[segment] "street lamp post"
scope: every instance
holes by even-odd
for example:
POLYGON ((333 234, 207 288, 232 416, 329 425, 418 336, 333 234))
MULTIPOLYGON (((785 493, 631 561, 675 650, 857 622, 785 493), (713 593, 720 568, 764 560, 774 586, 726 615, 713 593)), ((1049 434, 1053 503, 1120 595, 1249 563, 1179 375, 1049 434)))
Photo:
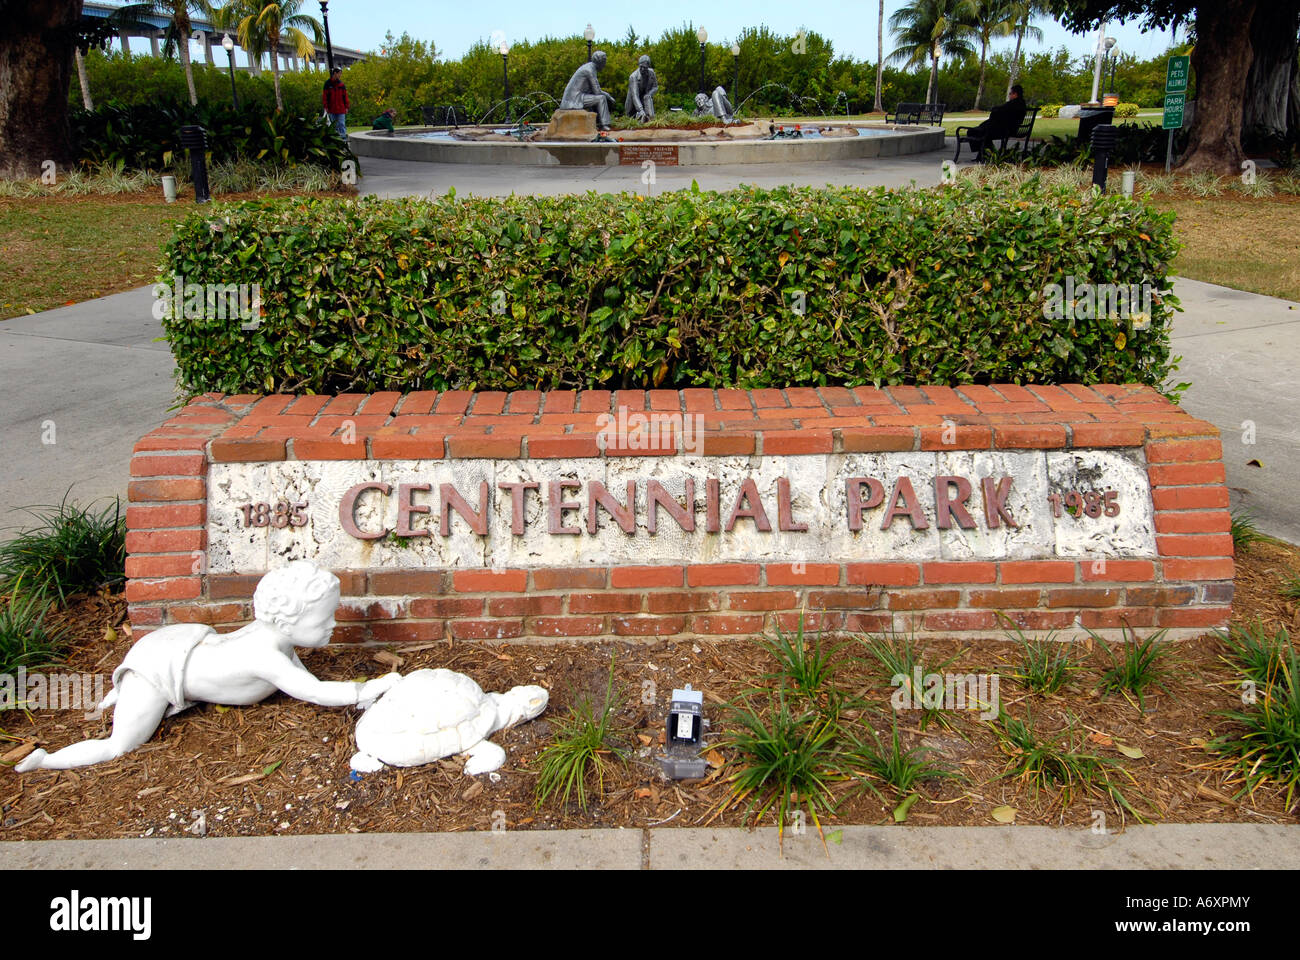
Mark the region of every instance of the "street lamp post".
POLYGON ((733 58, 733 85, 731 93, 731 99, 735 102, 739 102, 738 85, 739 70, 738 61, 740 50, 739 44, 734 41, 730 48, 733 58))
POLYGON ((223 34, 221 45, 228 55, 228 62, 231 86, 232 90, 232 100, 235 111, 239 110, 234 74, 233 50, 234 46, 234 42, 228 34, 223 34))
POLYGON ((706 46, 708 34, 705 28, 702 25, 697 32, 697 38, 699 42, 700 56, 700 67, 699 92, 706 93, 705 84, 705 64, 706 46))
POLYGON ((595 35, 594 29, 591 23, 588 23, 583 34, 587 44, 588 62, 592 60, 592 48, 595 35))
POLYGON ((512 115, 512 110, 510 102, 510 93, 508 71, 508 58, 509 48, 508 43, 503 40, 499 47, 499 51, 503 59, 503 68, 504 94, 507 108, 506 119, 508 124, 513 122, 512 115))
POLYGON ((1118 59, 1117 43, 1110 45, 1108 52, 1111 62, 1109 92, 1114 95, 1115 72, 1118 59))
POLYGON ((328 22, 327 0, 320 0, 327 51, 327 67, 330 72, 334 67, 334 62, 328 22))

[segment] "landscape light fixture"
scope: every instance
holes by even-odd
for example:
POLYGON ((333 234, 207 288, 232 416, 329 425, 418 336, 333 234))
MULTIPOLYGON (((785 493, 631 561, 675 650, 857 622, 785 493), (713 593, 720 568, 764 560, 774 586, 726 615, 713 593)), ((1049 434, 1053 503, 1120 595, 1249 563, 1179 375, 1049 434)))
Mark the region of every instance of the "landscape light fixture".
POLYGON ((700 64, 699 93, 706 93, 705 84, 705 63, 706 45, 708 36, 707 31, 702 25, 697 32, 697 38, 699 42, 700 64))
POLYGON ((592 60, 592 47, 595 35, 594 29, 591 23, 588 23, 583 34, 587 44, 588 62, 592 60))
POLYGON ((504 95, 507 109, 506 116, 507 123, 513 123, 511 104, 510 106, 510 93, 508 73, 508 64, 509 44, 503 39, 498 48, 503 60, 504 95))
POLYGON ((706 775, 708 763, 700 754, 707 745, 703 740, 702 691, 693 690, 688 683, 684 689, 674 689, 666 724, 665 755, 658 758, 666 777, 673 780, 700 779, 706 775))
POLYGON ((740 52, 740 48, 738 42, 733 42, 730 48, 731 53, 733 57, 733 85, 731 91, 731 99, 736 102, 739 102, 738 89, 738 60, 740 52))
POLYGON ((229 34, 223 34, 221 45, 228 55, 228 66, 232 91, 232 102, 235 110, 239 110, 234 74, 233 51, 234 47, 234 43, 229 34))
POLYGON ((320 4, 327 51, 327 69, 332 72, 334 68, 334 62, 328 22, 327 0, 320 0, 320 4))

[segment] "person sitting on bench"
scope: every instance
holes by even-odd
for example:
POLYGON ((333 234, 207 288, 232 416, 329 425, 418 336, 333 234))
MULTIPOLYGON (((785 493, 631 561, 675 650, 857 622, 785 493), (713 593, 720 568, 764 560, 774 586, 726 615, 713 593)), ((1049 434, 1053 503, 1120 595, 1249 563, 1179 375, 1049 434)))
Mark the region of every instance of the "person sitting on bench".
POLYGON ((967 136, 972 140, 979 139, 975 160, 982 163, 984 150, 992 141, 1002 140, 1015 134, 1022 123, 1027 112, 1022 87, 1017 84, 1011 88, 1009 101, 992 109, 988 119, 972 129, 967 136))

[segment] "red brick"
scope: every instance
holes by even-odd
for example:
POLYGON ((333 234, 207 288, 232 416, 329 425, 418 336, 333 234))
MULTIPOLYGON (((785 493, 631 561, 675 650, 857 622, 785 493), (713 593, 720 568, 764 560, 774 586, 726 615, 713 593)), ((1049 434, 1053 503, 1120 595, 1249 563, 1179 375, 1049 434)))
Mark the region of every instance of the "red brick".
POLYGON ((411 435, 395 435, 375 436, 370 439, 371 456, 376 459, 441 459, 445 452, 445 445, 442 436, 422 433, 411 435))
POLYGON ((920 427, 920 450, 927 451, 989 449, 992 445, 993 430, 990 426, 954 424, 950 426, 928 427, 920 427))
POLYGON ((132 605, 128 610, 129 618, 133 628, 145 625, 159 626, 163 623, 164 608, 132 605))
POLYGON ((167 611, 169 619, 174 623, 226 624, 248 619, 250 613, 243 604, 231 603, 229 604, 172 604, 167 611))
POLYGON ((340 621, 359 621, 388 620, 406 616, 407 610, 406 603, 374 600, 367 598, 344 600, 336 609, 336 619, 340 621))
POLYGON ((939 613, 926 613, 923 619, 924 628, 932 631, 992 629, 997 623, 995 612, 989 611, 958 610, 939 613))
POLYGON ((1008 629, 1008 623, 1022 630, 1060 630, 1070 627, 1075 621, 1077 614, 1073 611, 1053 611, 1030 609, 1013 609, 999 612, 1003 615, 997 618, 998 629, 1008 629))
POLYGON ((589 390, 578 393, 578 411, 589 413, 611 413, 612 401, 612 393, 607 390, 589 390))
POLYGON ((364 595, 368 592, 366 588, 366 575, 364 570, 334 570, 333 573, 340 582, 341 596, 357 596, 364 595))
POLYGON ((183 478, 159 478, 130 481, 128 485, 128 502, 135 503, 161 501, 203 500, 206 493, 206 480, 201 477, 185 477, 183 478))
POLYGON ((134 455, 130 463, 130 475, 134 477, 147 476, 200 476, 206 472, 206 459, 200 454, 178 454, 161 456, 134 455))
POLYGON ((958 561, 960 562, 928 562, 921 565, 925 584, 954 583, 995 583, 997 578, 997 564, 992 562, 958 561))
POLYGON ((465 593, 472 592, 522 592, 527 588, 527 572, 523 570, 511 570, 496 572, 489 570, 461 570, 453 573, 453 586, 456 591, 465 593))
POLYGON ((459 640, 497 640, 522 636, 524 632, 523 620, 453 620, 448 625, 453 637, 459 640))
POLYGON ((368 624, 369 637, 372 642, 397 644, 408 643, 424 643, 442 641, 445 635, 443 622, 437 620, 423 621, 401 620, 403 621, 379 621, 368 624))
POLYGON ((690 592, 664 593, 650 593, 647 598, 647 611, 655 614, 672 613, 682 613, 717 610, 719 606, 720 594, 712 592, 694 591, 690 592))
POLYGON ((909 427, 855 427, 840 428, 841 448, 844 453, 896 451, 909 451, 915 449, 916 439, 914 430, 909 427))
POLYGON ((420 571, 389 570, 370 572, 369 577, 369 591, 376 595, 416 595, 439 594, 443 592, 443 574, 438 571, 420 571))
POLYGON ((1167 422, 1152 421, 1148 422, 1147 429, 1148 437, 1152 439, 1160 439, 1192 436, 1219 437, 1218 428, 1206 421, 1195 419, 1184 413, 1175 420, 1167 422))
POLYGON ((779 610, 792 609, 797 606, 798 596, 794 591, 733 591, 728 594, 728 608, 734 610, 779 610))
POLYGON ((716 408, 716 403, 712 389, 702 388, 687 388, 682 391, 685 407, 688 412, 713 412, 716 408))
POLYGON ((158 433, 145 436, 134 444, 134 453, 149 452, 167 452, 202 453, 211 431, 207 430, 178 430, 173 433, 164 434, 158 433))
POLYGON ((160 529, 129 530, 126 535, 126 549, 128 553, 156 553, 203 550, 206 543, 206 531, 199 529, 182 530, 160 529))
POLYGON ((1235 592, 1235 585, 1231 582, 1207 583, 1202 589, 1201 601, 1205 603, 1214 605, 1231 603, 1235 592))
POLYGON ((844 629, 851 632, 871 633, 893 630, 893 614, 883 613, 848 613, 845 618, 844 629))
POLYGON ((209 444, 209 455, 214 462, 260 462, 281 461, 285 459, 287 445, 283 439, 265 439, 255 438, 239 439, 215 438, 209 444))
POLYGON ((758 564, 729 563, 731 564, 714 564, 694 565, 687 567, 687 585, 692 586, 737 585, 758 585, 760 576, 760 568, 758 564))
POLYGON ((1161 555, 1178 557, 1193 556, 1224 557, 1233 555, 1233 541, 1230 534, 1222 534, 1198 536, 1194 535, 1158 535, 1156 539, 1158 550, 1161 555))
POLYGON ((613 618, 611 624, 615 634, 628 636, 665 636, 683 632, 686 620, 684 616, 674 616, 670 617, 643 617, 613 618))
POLYGON ((1155 528, 1158 533, 1184 533, 1205 534, 1231 531, 1231 519, 1228 511, 1190 511, 1155 513, 1155 528))
POLYGON ((1003 561, 999 564, 1001 573, 1001 582, 1005 584, 1038 583, 1071 583, 1075 581, 1075 564, 1071 561, 1003 561))
POLYGON ((533 571, 533 584, 537 590, 603 589, 606 584, 607 570, 603 567, 539 569, 533 571))
POLYGON ((1157 511, 1226 508, 1229 504, 1229 494, 1225 485, 1200 487, 1175 487, 1157 488, 1152 491, 1153 505, 1157 511))
POLYGON ((357 435, 355 442, 347 443, 337 439, 319 439, 304 437, 294 437, 292 441, 293 458, 300 460, 350 460, 367 458, 367 449, 363 436, 357 435))
POLYGON ((1225 482, 1225 472, 1223 462, 1207 462, 1203 463, 1189 463, 1155 464, 1148 467, 1149 480, 1153 486, 1168 486, 1214 484, 1221 484, 1225 482))
POLYGON ((528 438, 528 456, 532 458, 576 458, 597 457, 600 453, 595 435, 560 435, 558 436, 533 436, 528 438))
POLYGON ((534 596, 517 596, 493 598, 488 601, 488 615, 494 617, 534 616, 561 614, 563 606, 563 597, 558 595, 534 596))
POLYGON ((1149 607, 1120 607, 1111 609, 1084 610, 1079 613, 1080 622, 1083 627, 1095 629, 1102 628, 1141 627, 1152 626, 1155 621, 1155 610, 1149 607))
POLYGON ((417 618, 435 618, 476 617, 482 615, 486 603, 483 597, 422 597, 413 599, 409 603, 410 616, 417 618))
POLYGON ((1126 592, 1126 603, 1131 606, 1170 606, 1187 605, 1195 600, 1196 588, 1188 585, 1155 585, 1148 587, 1129 587, 1126 592))
POLYGON ((680 566, 653 567, 649 566, 635 566, 631 567, 616 567, 611 572, 611 588, 658 587, 679 587, 683 585, 684 568, 680 566))
POLYGON ((970 590, 967 603, 972 607, 997 609, 1010 608, 1035 607, 1039 605, 1040 593, 1039 589, 1021 589, 1017 590, 998 589, 970 590))
POLYGON ((727 635, 732 636, 749 635, 762 631, 765 619, 763 614, 711 614, 695 616, 691 622, 691 630, 706 635, 727 635))
POLYGON ((1067 439, 1065 426, 1058 424, 1008 424, 994 427, 994 444, 996 449, 1020 449, 1029 448, 1036 449, 1064 447, 1067 439))
POLYGON ((600 617, 582 617, 552 618, 543 617, 530 620, 528 626, 528 633, 537 636, 570 637, 599 635, 605 632, 604 619, 600 617))
POLYGON ((261 574, 251 575, 211 575, 208 579, 208 596, 213 599, 236 598, 252 598, 257 583, 261 580, 261 574))
POLYGON ((806 632, 816 632, 838 630, 843 624, 845 615, 841 612, 813 611, 788 611, 776 614, 777 625, 784 633, 793 633, 799 630, 802 622, 802 629, 806 632))
POLYGON ((191 575, 201 573, 202 569, 195 569, 196 565, 201 566, 203 558, 187 554, 180 554, 153 556, 132 555, 127 557, 125 563, 125 573, 128 578, 158 578, 191 575))
POLYGON ((1076 448, 1097 448, 1142 446, 1145 439, 1145 427, 1140 424, 1093 422, 1071 424, 1072 446, 1076 448))
POLYGON ((1168 581, 1205 580, 1232 580, 1234 570, 1233 561, 1229 557, 1221 559, 1168 559, 1163 561, 1164 578, 1168 581))
POLYGON ((708 431, 696 437, 701 446, 700 454, 706 456, 720 456, 751 455, 755 452, 756 441, 754 432, 737 432, 733 431, 721 432, 708 431))
POLYGON ((1150 581, 1154 579, 1154 562, 1146 560, 1125 560, 1102 559, 1093 561, 1085 560, 1080 562, 1080 569, 1083 581, 1087 582, 1108 581, 1132 583, 1130 582, 1150 581))
POLYGON ((447 437, 447 457, 458 459, 488 458, 495 459, 517 459, 521 457, 522 441, 519 436, 510 437, 506 436, 497 437, 486 435, 477 436, 469 435, 455 435, 447 437))
POLYGON ((1221 442, 1216 438, 1200 438, 1196 439, 1177 439, 1148 443, 1146 447, 1146 455, 1148 463, 1160 463, 1210 461, 1220 460, 1222 456, 1221 442))
POLYGON ((768 586, 800 585, 816 585, 831 586, 838 585, 840 580, 840 566, 836 564, 769 564, 765 567, 768 586))
POLYGON ((1220 627, 1226 625, 1231 615, 1231 607, 1166 608, 1159 610, 1157 616, 1157 626, 1162 627, 1220 627))
POLYGON ((173 504, 162 506, 128 506, 126 513, 126 522, 129 530, 136 530, 201 526, 205 525, 205 504, 173 504))
POLYGON ((912 590, 908 591, 895 591, 888 594, 889 606, 890 610, 918 610, 952 608, 960 605, 961 593, 957 590, 912 590))
POLYGON ((1048 592, 1048 608, 1068 607, 1110 607, 1119 602, 1120 592, 1119 588, 1068 588, 1064 589, 1053 589, 1048 592))
POLYGON ((568 599, 570 613, 633 613, 642 611, 645 595, 636 593, 572 593, 568 599))
POLYGON ((849 584, 892 586, 914 586, 920 584, 920 566, 915 563, 849 563, 846 568, 847 580, 849 584))
POLYGON ((762 442, 764 455, 792 455, 830 453, 833 447, 833 436, 831 430, 821 429, 805 429, 794 431, 772 431, 764 433, 762 442))
POLYGON ((172 600, 193 599, 200 596, 200 578, 196 576, 191 577, 151 580, 136 579, 128 580, 125 589, 126 600, 131 603, 159 600, 172 600))

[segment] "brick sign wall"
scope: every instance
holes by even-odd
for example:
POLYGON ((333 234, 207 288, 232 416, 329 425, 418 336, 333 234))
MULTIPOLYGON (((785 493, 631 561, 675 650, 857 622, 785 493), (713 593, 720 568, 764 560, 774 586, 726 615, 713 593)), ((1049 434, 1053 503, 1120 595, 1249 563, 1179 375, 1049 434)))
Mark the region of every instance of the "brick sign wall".
POLYGON ((941 388, 425 393, 317 397, 204 395, 136 444, 128 514, 128 601, 136 632, 178 620, 236 626, 251 617, 251 589, 268 567, 303 556, 336 571, 344 586, 337 641, 399 642, 456 639, 737 636, 794 627, 802 610, 813 627, 855 631, 998 632, 1000 614, 1023 628, 1114 632, 1123 623, 1189 635, 1226 623, 1232 592, 1232 548, 1218 432, 1146 388, 1128 386, 998 387, 941 388))

